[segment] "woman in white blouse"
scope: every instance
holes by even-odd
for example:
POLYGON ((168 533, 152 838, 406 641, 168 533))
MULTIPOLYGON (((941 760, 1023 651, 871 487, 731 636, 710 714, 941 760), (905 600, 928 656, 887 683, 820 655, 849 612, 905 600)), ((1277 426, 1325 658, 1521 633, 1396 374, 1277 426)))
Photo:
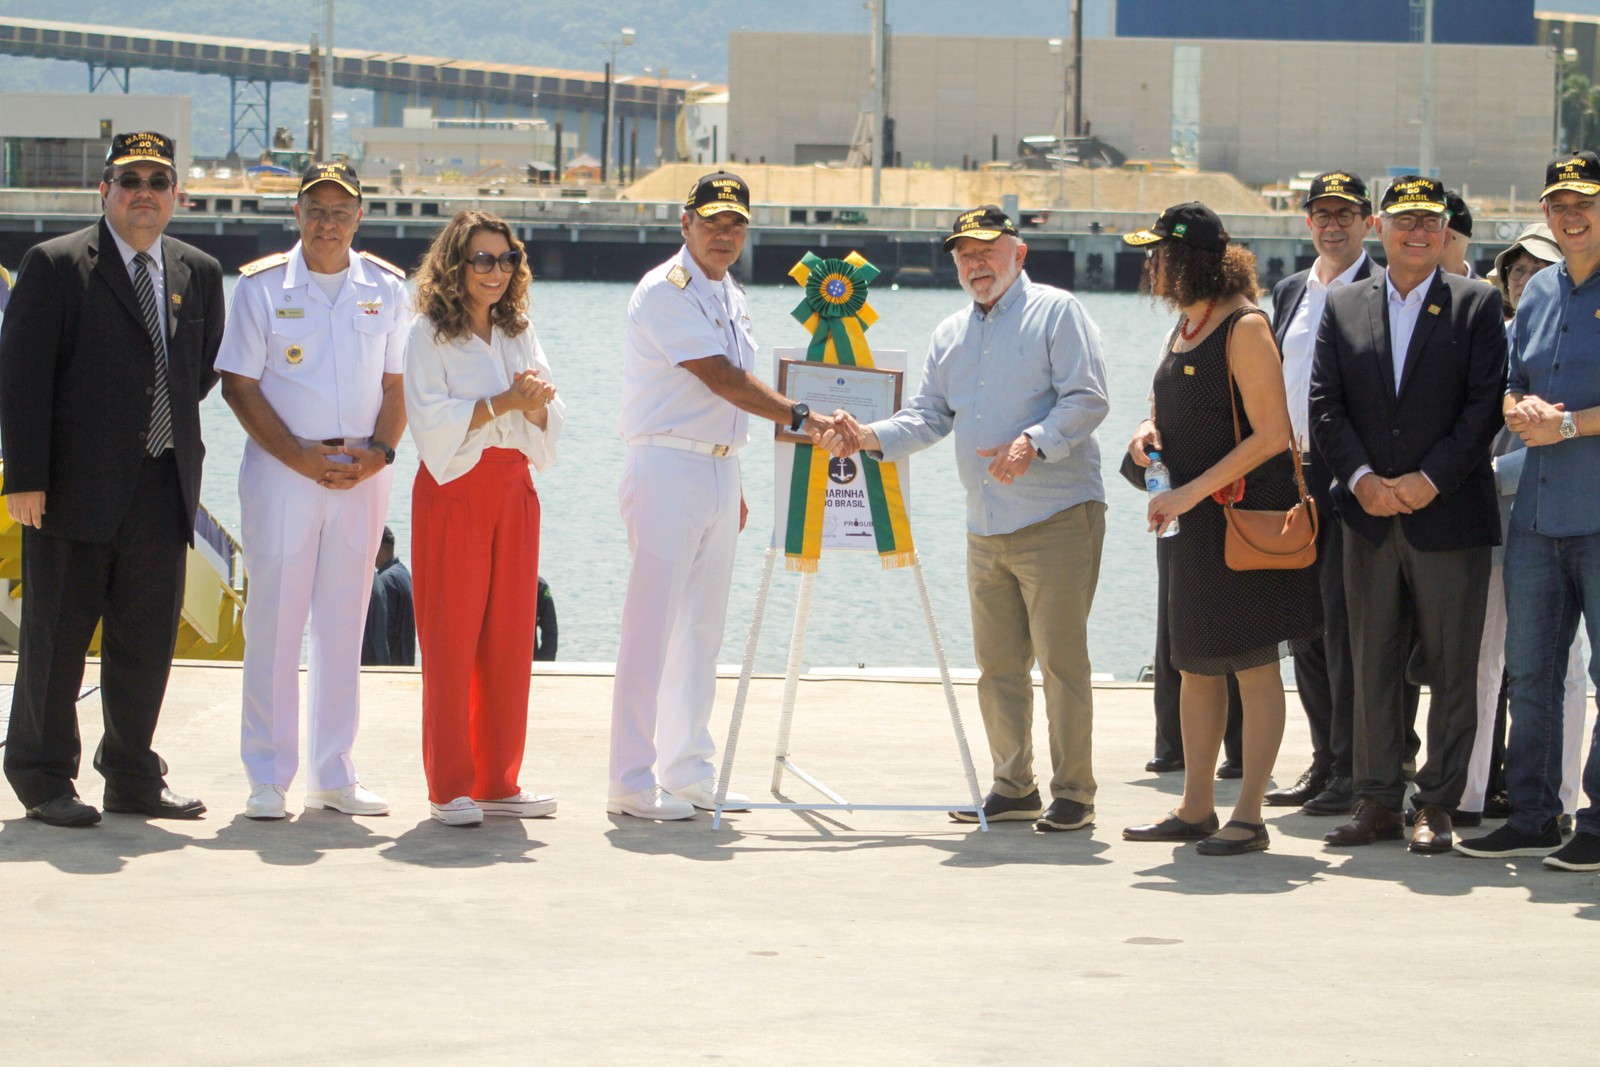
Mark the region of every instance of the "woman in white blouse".
POLYGON ((504 221, 486 212, 462 211, 438 234, 419 269, 416 318, 407 345, 404 387, 409 428, 422 461, 413 488, 412 566, 423 684, 423 753, 432 817, 450 826, 478 825, 486 814, 533 818, 555 812, 555 797, 523 791, 519 782, 525 739, 536 620, 540 507, 528 467, 544 470, 552 463, 564 413, 548 364, 526 315, 530 277, 522 245, 504 221))

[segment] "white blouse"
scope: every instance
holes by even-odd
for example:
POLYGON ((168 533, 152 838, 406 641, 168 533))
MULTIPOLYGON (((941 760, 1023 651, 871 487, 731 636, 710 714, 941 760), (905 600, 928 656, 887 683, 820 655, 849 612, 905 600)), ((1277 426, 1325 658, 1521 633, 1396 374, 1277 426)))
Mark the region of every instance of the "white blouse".
POLYGON ((475 430, 468 429, 476 403, 506 391, 517 373, 532 368, 545 382, 553 382, 551 368, 531 326, 515 337, 508 337, 496 327, 490 345, 474 334, 442 342, 434 340, 434 324, 425 316, 415 318, 406 346, 404 392, 408 425, 423 464, 438 483, 446 483, 472 470, 486 447, 522 450, 537 471, 547 469, 556 459, 555 443, 564 421, 565 405, 559 393, 547 409, 547 428, 538 428, 519 411, 497 412, 497 417, 475 430))

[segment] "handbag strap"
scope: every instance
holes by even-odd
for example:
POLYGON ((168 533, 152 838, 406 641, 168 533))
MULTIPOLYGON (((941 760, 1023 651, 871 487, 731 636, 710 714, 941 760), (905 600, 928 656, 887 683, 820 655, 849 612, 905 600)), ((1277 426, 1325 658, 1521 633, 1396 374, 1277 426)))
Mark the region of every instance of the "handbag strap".
MULTIPOLYGON (((1236 381, 1232 365, 1231 340, 1233 329, 1242 316, 1237 313, 1229 318, 1224 342, 1224 350, 1228 379, 1228 391, 1236 442, 1236 446, 1242 443, 1242 434, 1236 392, 1236 381)), ((1301 504, 1308 504, 1308 494, 1303 477, 1301 455, 1292 434, 1289 450, 1292 454, 1296 484, 1301 504)), ((1248 314, 1259 314, 1265 317, 1265 312, 1258 308, 1240 309, 1248 314)), ((1228 508, 1234 508, 1236 501, 1230 499, 1224 506, 1228 508)))

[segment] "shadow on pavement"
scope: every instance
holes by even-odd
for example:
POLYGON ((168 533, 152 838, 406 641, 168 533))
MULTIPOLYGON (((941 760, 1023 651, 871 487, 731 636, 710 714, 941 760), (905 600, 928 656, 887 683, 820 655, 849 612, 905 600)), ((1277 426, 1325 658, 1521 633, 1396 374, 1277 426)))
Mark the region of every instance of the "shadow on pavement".
POLYGON ((443 825, 430 817, 423 820, 394 840, 392 846, 379 853, 384 859, 416 866, 439 869, 461 869, 489 867, 499 864, 519 864, 536 862, 529 852, 546 847, 545 842, 529 839, 526 824, 541 821, 506 818, 489 818, 479 827, 452 827, 443 825))

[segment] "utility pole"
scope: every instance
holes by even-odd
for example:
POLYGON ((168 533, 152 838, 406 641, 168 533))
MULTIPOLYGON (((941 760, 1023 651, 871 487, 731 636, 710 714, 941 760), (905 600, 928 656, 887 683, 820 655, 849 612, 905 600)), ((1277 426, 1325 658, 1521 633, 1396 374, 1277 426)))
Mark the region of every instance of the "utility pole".
POLYGON ((874 129, 872 137, 872 206, 881 205, 881 172, 884 162, 885 111, 886 105, 886 0, 872 0, 874 19, 872 41, 874 129))
MULTIPOLYGON (((623 49, 635 43, 635 31, 631 28, 623 27, 619 36, 600 45, 611 55, 611 61, 606 68, 606 118, 602 136, 601 182, 605 184, 609 173, 610 131, 615 122, 615 79, 617 54, 623 49)), ((618 144, 616 148, 619 159, 617 170, 621 170, 620 160, 623 154, 622 146, 618 144)))
POLYGON ((1071 88, 1072 108, 1072 134, 1074 138, 1082 137, 1082 89, 1083 43, 1082 27, 1083 23, 1082 0, 1071 0, 1072 48, 1072 84, 1071 88))
POLYGON ((1434 150, 1433 119, 1434 70, 1433 65, 1433 30, 1434 0, 1424 0, 1423 27, 1423 66, 1420 111, 1421 128, 1419 152, 1419 172, 1425 176, 1431 176, 1434 150))
POLYGON ((324 11, 323 44, 324 48, 321 83, 321 119, 322 137, 321 150, 314 161, 325 161, 332 158, 333 136, 333 98, 335 57, 334 52, 334 0, 325 0, 324 11))

